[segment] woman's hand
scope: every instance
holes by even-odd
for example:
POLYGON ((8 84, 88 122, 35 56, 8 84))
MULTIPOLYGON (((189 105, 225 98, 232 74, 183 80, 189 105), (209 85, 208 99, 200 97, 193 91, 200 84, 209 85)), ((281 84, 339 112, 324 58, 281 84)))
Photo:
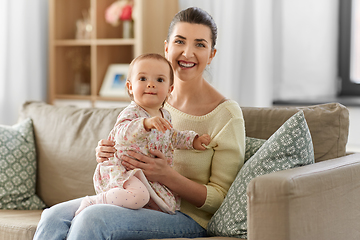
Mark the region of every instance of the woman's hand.
POLYGON ((98 145, 95 150, 96 152, 96 161, 99 163, 101 163, 107 160, 109 159, 107 158, 113 157, 116 150, 114 146, 115 146, 115 142, 110 140, 103 139, 98 142, 98 145))
POLYGON ((128 151, 127 154, 130 156, 123 155, 121 159, 123 160, 122 163, 124 167, 128 170, 132 170, 138 168, 142 169, 148 180, 155 181, 163 183, 165 180, 171 168, 167 163, 165 156, 161 151, 157 150, 149 150, 156 157, 154 158, 143 155, 143 154, 132 151, 128 151))
POLYGON ((149 157, 139 153, 131 151, 127 152, 129 156, 122 155, 123 164, 127 170, 131 170, 137 168, 142 169, 148 180, 162 183, 170 189, 178 194, 181 198, 186 200, 191 203, 197 207, 201 207, 205 202, 207 194, 207 188, 202 184, 197 183, 183 176, 168 165, 164 154, 158 150, 150 150, 151 153, 156 156, 155 158, 149 157))

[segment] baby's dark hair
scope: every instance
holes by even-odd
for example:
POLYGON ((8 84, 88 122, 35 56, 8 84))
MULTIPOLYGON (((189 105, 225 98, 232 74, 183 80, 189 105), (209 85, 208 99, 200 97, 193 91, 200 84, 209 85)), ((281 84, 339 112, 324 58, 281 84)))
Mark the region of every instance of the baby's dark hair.
MULTIPOLYGON (((174 83, 174 72, 171 64, 166 58, 159 54, 155 53, 146 53, 148 54, 144 54, 140 55, 131 61, 128 72, 127 81, 131 82, 130 81, 133 67, 138 61, 145 59, 152 59, 161 61, 166 62, 169 66, 170 81, 170 85, 171 87, 174 83)), ((129 95, 131 99, 133 99, 133 95, 131 94, 130 93, 128 88, 127 90, 129 95)))
POLYGON ((167 41, 169 41, 170 36, 173 31, 174 26, 179 22, 184 22, 204 25, 210 28, 211 32, 212 45, 212 50, 214 50, 216 44, 217 34, 217 26, 214 20, 211 15, 202 9, 200 8, 195 7, 191 7, 177 13, 170 24, 168 31, 167 41))

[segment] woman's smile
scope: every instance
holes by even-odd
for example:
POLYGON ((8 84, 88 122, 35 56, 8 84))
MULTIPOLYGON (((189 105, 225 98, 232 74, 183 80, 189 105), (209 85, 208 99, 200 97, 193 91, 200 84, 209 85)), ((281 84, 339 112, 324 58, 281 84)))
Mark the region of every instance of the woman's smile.
POLYGON ((183 68, 191 68, 195 66, 196 64, 193 62, 179 61, 178 62, 179 66, 183 68))

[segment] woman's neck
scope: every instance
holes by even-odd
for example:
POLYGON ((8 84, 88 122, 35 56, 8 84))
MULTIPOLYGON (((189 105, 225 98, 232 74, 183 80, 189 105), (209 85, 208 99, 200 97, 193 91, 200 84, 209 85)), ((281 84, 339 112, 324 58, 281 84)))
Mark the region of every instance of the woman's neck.
POLYGON ((174 89, 171 95, 168 100, 168 103, 177 109, 188 114, 193 115, 199 116, 204 115, 212 111, 224 98, 221 94, 217 91, 207 82, 203 79, 196 81, 182 81, 176 78, 175 82, 174 89))
POLYGON ((174 89, 171 95, 172 98, 177 100, 175 101, 177 102, 187 103, 191 104, 195 103, 200 99, 202 99, 202 95, 203 95, 206 88, 207 82, 203 79, 195 81, 189 81, 175 80, 174 85, 174 89))

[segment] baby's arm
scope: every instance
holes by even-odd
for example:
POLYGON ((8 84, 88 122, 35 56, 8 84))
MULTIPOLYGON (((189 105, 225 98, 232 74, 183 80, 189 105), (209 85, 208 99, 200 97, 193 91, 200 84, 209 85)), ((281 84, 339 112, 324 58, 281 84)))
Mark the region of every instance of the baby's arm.
POLYGON ((175 149, 183 149, 181 150, 190 149, 203 150, 207 149, 201 144, 209 145, 211 141, 211 137, 207 134, 202 134, 204 135, 199 136, 196 132, 187 130, 183 131, 179 131, 173 128, 171 131, 173 132, 172 135, 171 142, 172 142, 175 149))
POLYGON ((146 116, 140 111, 137 108, 129 106, 120 113, 117 119, 116 123, 114 127, 110 133, 109 138, 111 140, 116 140, 117 144, 123 143, 125 140, 128 144, 131 143, 136 143, 140 140, 141 141, 148 135, 148 131, 145 130, 144 125, 144 120, 146 116))
POLYGON ((145 118, 144 121, 144 127, 146 131, 150 131, 152 129, 156 129, 164 133, 167 130, 171 129, 172 127, 171 123, 167 120, 163 118, 159 117, 153 117, 149 118, 145 118))
POLYGON ((193 145, 194 149, 201 150, 205 150, 206 148, 201 144, 208 145, 210 143, 211 139, 211 137, 207 134, 203 134, 202 136, 198 136, 198 135, 194 138, 193 145))

